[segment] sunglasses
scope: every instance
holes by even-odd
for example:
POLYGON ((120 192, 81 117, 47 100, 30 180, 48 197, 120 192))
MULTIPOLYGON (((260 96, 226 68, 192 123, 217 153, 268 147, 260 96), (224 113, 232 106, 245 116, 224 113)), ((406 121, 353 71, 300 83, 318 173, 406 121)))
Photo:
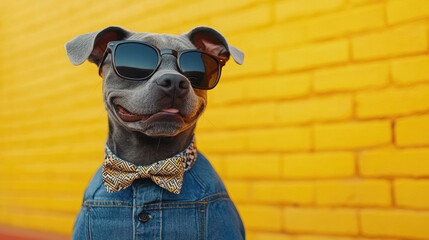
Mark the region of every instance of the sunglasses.
POLYGON ((176 51, 172 49, 160 49, 145 42, 125 40, 123 41, 110 41, 99 66, 99 75, 102 76, 102 66, 109 52, 112 54, 112 61, 115 72, 119 77, 130 80, 140 81, 149 79, 155 73, 162 61, 162 55, 166 54, 170 54, 176 57, 177 61, 177 65, 181 73, 188 78, 192 86, 199 89, 208 90, 214 88, 218 83, 221 73, 221 69, 225 64, 225 60, 216 56, 197 50, 192 49, 188 50, 176 51))

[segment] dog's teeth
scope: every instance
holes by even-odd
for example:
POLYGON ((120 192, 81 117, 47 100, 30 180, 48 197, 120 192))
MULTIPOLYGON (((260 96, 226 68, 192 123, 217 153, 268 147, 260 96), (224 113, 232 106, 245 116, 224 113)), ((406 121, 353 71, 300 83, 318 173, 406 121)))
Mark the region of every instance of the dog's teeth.
POLYGON ((179 110, 178 109, 170 108, 168 109, 163 109, 162 112, 175 113, 179 113, 179 110))

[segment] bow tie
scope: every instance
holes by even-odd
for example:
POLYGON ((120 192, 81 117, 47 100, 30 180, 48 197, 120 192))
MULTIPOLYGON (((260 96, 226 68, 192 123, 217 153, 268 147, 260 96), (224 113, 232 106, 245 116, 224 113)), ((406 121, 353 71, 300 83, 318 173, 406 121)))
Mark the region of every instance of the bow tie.
POLYGON ((105 148, 106 152, 102 172, 103 181, 107 192, 115 192, 127 188, 132 184, 134 180, 141 178, 149 178, 159 186, 173 193, 178 194, 180 193, 182 186, 184 171, 188 170, 193 164, 195 162, 197 153, 194 142, 194 139, 189 146, 182 152, 164 160, 159 161, 147 166, 138 166, 121 159, 111 152, 107 144, 105 148))

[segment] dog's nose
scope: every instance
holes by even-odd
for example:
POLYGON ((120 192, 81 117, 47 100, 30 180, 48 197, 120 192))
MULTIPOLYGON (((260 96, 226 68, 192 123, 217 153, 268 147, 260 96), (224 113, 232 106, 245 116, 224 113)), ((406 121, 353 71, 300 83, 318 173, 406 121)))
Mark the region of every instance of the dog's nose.
POLYGON ((188 92, 190 88, 190 86, 189 82, 184 76, 177 74, 165 74, 161 76, 156 80, 157 85, 167 94, 173 95, 174 93, 176 97, 181 97, 185 96, 188 92))

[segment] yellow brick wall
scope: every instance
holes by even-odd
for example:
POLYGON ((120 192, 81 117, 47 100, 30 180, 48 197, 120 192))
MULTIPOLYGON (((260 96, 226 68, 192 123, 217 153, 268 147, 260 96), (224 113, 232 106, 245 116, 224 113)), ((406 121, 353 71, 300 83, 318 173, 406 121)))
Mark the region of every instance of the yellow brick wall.
POLYGON ((180 0, 106 0, 102 1, 4 0, 0 5, 0 224, 70 235, 75 216, 79 209, 84 188, 103 158, 103 147, 107 131, 106 117, 101 98, 101 81, 93 64, 87 63, 75 68, 68 61, 62 45, 76 35, 100 29, 109 25, 120 25, 136 31, 178 34, 198 25, 209 25, 224 33, 230 43, 246 52, 245 64, 240 66, 230 63, 225 67, 220 85, 209 93, 209 106, 197 128, 197 143, 221 175, 242 216, 250 240, 310 240, 429 239, 429 0, 180 0))

